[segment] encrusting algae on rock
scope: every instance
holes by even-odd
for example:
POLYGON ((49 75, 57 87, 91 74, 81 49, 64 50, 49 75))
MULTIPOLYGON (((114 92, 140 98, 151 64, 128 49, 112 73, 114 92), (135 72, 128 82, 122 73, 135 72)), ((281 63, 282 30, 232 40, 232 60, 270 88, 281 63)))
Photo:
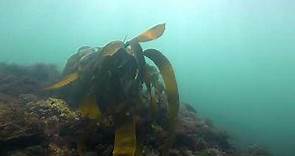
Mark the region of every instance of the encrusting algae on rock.
MULTIPOLYGON (((49 98, 45 100, 32 101, 22 105, 16 105, 0 104, 1 111, 0 112, 0 129, 1 127, 0 136, 0 142, 1 148, 0 152, 6 153, 5 150, 14 150, 14 148, 23 148, 29 146, 47 144, 48 140, 51 140, 53 136, 57 134, 59 128, 77 119, 78 119, 78 115, 70 110, 63 100, 49 98)), ((43 152, 47 151, 42 148, 43 152)))
POLYGON ((28 110, 31 114, 42 118, 45 119, 52 118, 53 116, 57 118, 56 119, 60 120, 64 120, 66 121, 78 119, 79 116, 78 113, 77 113, 73 111, 69 108, 67 103, 63 100, 61 99, 49 98, 47 99, 29 103, 27 104, 28 110))

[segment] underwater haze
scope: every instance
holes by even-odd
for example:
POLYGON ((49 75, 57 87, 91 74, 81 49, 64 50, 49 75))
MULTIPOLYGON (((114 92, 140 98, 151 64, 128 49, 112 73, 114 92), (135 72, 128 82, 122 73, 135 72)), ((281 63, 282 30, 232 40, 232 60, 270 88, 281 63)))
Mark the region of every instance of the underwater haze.
POLYGON ((219 126, 228 131, 235 141, 245 148, 252 144, 262 145, 272 151, 275 156, 295 156, 295 56, 295 1, 289 0, 174 0, 149 0, 145 1, 131 0, 115 0, 111 1, 95 0, 28 0, 24 1, 12 0, 0 0, 0 62, 24 64, 40 63, 55 63, 61 70, 68 58, 81 46, 103 46, 111 41, 116 40, 130 39, 150 27, 160 23, 166 23, 166 30, 164 35, 158 40, 143 44, 143 48, 156 48, 163 52, 171 61, 175 69, 182 101, 193 104, 200 114, 211 119, 219 126))

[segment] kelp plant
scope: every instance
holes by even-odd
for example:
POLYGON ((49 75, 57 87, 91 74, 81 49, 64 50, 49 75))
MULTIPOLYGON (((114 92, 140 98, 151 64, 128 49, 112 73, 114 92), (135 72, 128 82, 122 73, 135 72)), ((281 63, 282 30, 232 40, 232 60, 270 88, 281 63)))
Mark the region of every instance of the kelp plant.
POLYGON ((150 116, 154 117, 157 112, 158 107, 152 94, 152 88, 155 87, 151 79, 151 73, 145 60, 147 57, 155 63, 159 70, 163 79, 168 103, 167 110, 167 123, 165 127, 169 133, 164 145, 161 149, 161 155, 168 155, 168 149, 172 146, 174 138, 173 132, 179 107, 179 96, 174 71, 168 59, 159 51, 155 49, 148 49, 143 51, 140 43, 154 40, 160 37, 163 33, 165 29, 165 24, 160 24, 153 27, 134 38, 126 42, 118 41, 113 41, 109 43, 102 48, 96 48, 84 47, 80 48, 78 52, 69 58, 63 72, 64 78, 60 81, 46 88, 46 90, 54 90, 64 88, 73 88, 69 90, 76 90, 75 94, 75 101, 79 103, 81 114, 86 117, 99 121, 105 116, 112 116, 115 129, 115 137, 113 153, 114 156, 131 156, 140 155, 139 148, 136 137, 136 117, 141 115, 140 111, 149 112, 150 116), (145 107, 140 97, 143 89, 145 85, 146 90, 150 98, 149 110, 145 107))

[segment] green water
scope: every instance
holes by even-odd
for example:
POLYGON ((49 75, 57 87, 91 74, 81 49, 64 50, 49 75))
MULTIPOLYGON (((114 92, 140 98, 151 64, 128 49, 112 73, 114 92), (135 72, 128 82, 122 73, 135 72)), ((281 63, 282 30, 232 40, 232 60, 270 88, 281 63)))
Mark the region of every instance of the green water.
POLYGON ((0 0, 0 62, 27 64, 39 62, 58 64, 61 69, 67 58, 81 46, 85 45, 94 46, 102 46, 113 40, 123 40, 126 35, 131 38, 149 27, 166 21, 167 27, 165 34, 158 40, 142 45, 146 48, 150 47, 159 49, 170 59, 175 68, 181 94, 181 100, 193 104, 201 115, 213 119, 216 124, 230 132, 236 142, 245 147, 249 144, 259 144, 268 148, 278 156, 295 156, 295 150, 295 53, 295 1, 289 0, 172 0, 149 0, 145 1, 127 0, 107 1, 95 0, 28 0, 24 1, 10 0, 0 0))

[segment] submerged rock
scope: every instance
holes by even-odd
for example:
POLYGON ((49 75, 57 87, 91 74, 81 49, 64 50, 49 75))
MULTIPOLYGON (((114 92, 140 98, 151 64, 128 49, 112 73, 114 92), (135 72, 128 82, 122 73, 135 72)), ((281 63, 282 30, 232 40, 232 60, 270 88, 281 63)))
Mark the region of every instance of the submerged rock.
POLYGON ((20 105, 5 104, 1 103, 0 106, 0 154, 3 155, 8 151, 12 151, 27 147, 34 145, 41 144, 45 139, 42 134, 43 132, 43 126, 42 121, 30 114, 25 111, 25 108, 18 106, 20 105))
POLYGON ((11 99, 12 98, 16 98, 21 94, 35 94, 40 95, 40 89, 56 80, 58 77, 59 79, 60 74, 57 69, 56 66, 52 65, 44 64, 38 64, 27 66, 22 66, 14 64, 10 64, 0 63, 0 101, 7 101, 11 99))
POLYGON ((78 119, 78 114, 70 109, 64 100, 52 98, 48 98, 48 99, 34 102, 30 102, 26 104, 27 112, 34 115, 43 120, 50 120, 55 119, 58 121, 66 122, 69 121, 73 120, 78 119))
MULTIPOLYGON (((114 133, 114 129, 111 125, 109 127, 81 117, 78 111, 72 110, 64 100, 52 98, 37 100, 32 95, 28 95, 29 98, 19 98, 26 104, 0 104, 0 139, 1 155, 14 156, 22 155, 23 156, 45 155, 56 156, 79 155, 78 148, 79 142, 84 139, 88 155, 99 155, 108 156, 112 155, 114 133), (28 101, 30 99, 33 101, 28 101)), ((268 152, 262 148, 249 148, 249 151, 240 154, 229 142, 229 137, 220 130, 204 119, 198 117, 196 111, 191 110, 190 106, 182 105, 180 110, 176 127, 176 141, 173 148, 169 152, 171 156, 251 156, 268 156, 268 152)), ((165 137, 165 131, 160 125, 154 124, 151 126, 143 124, 143 127, 138 129, 140 131, 145 128, 144 138, 141 142, 142 156, 160 156, 159 148, 161 144, 161 140, 165 137)))
MULTIPOLYGON (((29 67, 9 66, 4 64, 0 64, 0 156, 37 156, 41 155, 56 156, 78 156, 82 147, 86 155, 111 156, 114 146, 114 137, 115 129, 112 118, 108 116, 105 117, 99 122, 87 118, 81 117, 80 112, 70 107, 71 105, 64 100, 42 95, 37 90, 42 86, 53 80, 58 75, 52 68, 41 65, 34 67, 29 67), (44 73, 34 73, 41 69, 44 73), (44 80, 40 79, 45 75, 48 75, 44 80)), ((199 117, 197 112, 191 105, 182 103, 178 115, 177 122, 175 126, 175 142, 172 149, 168 150, 171 156, 267 156, 272 155, 266 150, 258 146, 252 146, 246 151, 241 151, 231 144, 229 134, 215 126, 212 121, 205 119, 199 117)), ((156 121, 140 118, 136 119, 138 137, 141 138, 138 143, 143 156, 160 156, 160 149, 168 135, 165 125, 165 112, 163 111, 156 121)), ((158 94, 158 105, 161 107, 167 107, 167 100, 164 94, 158 94)), ((149 97, 144 97, 143 101, 149 104, 149 97)), ((161 93, 162 86, 158 85, 159 93, 161 93)), ((154 81, 159 81, 156 77, 154 81)))

